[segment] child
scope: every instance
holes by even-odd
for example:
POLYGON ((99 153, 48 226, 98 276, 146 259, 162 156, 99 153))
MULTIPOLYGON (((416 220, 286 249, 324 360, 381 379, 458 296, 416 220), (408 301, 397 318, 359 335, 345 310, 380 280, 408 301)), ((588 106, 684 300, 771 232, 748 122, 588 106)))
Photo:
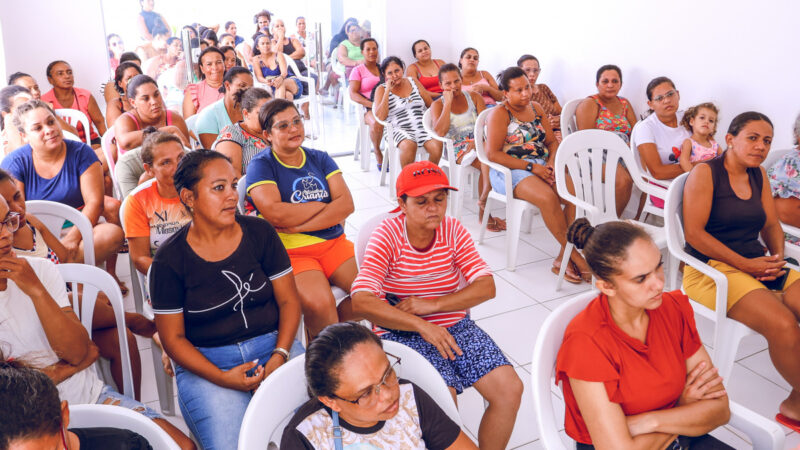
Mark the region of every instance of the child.
POLYGON ((685 113, 680 123, 691 132, 692 136, 684 141, 681 146, 679 158, 679 162, 684 171, 689 172, 695 164, 713 158, 721 153, 718 143, 712 138, 716 131, 718 111, 718 108, 712 103, 708 102, 689 108, 685 113))

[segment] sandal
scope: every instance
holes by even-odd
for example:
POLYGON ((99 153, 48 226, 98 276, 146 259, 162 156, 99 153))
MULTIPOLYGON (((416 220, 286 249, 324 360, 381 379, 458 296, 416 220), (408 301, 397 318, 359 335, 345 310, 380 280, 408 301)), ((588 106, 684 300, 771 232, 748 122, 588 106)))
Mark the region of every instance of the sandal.
POLYGON ((570 268, 572 268, 574 272, 580 274, 580 278, 585 282, 591 284, 593 275, 591 271, 592 270, 584 271, 580 271, 577 265, 577 264, 572 261, 570 261, 570 268))
MULTIPOLYGON (((573 269, 571 263, 567 268, 564 274, 564 280, 570 283, 575 284, 581 284, 583 280, 573 269)), ((560 273, 561 265, 561 260, 555 260, 552 265, 551 270, 554 274, 558 275, 560 273)))

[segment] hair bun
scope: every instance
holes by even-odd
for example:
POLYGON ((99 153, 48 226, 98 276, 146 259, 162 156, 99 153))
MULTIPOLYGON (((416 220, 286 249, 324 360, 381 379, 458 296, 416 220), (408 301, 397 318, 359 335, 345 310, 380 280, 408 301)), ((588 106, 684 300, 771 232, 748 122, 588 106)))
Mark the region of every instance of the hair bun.
POLYGON ((566 237, 567 241, 575 245, 579 250, 583 249, 591 236, 594 233, 595 229, 586 218, 579 218, 572 223, 568 228, 566 237))

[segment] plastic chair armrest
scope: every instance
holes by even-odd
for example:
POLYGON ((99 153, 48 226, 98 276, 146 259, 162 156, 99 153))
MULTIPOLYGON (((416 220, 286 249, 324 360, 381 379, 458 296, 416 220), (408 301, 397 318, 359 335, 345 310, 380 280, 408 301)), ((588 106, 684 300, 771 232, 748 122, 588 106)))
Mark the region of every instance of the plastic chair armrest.
POLYGON ((729 405, 731 414, 729 425, 743 432, 750 438, 754 449, 759 450, 765 450, 769 449, 776 450, 783 449, 785 437, 782 429, 778 424, 761 416, 741 405, 735 402, 731 401, 729 405))

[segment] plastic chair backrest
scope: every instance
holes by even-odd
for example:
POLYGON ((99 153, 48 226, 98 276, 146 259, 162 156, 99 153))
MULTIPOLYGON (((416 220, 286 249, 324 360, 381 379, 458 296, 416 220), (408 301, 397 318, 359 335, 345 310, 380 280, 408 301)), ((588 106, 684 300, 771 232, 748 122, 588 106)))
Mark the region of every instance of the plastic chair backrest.
POLYGON ((799 151, 793 148, 787 149, 780 149, 770 150, 767 156, 761 165, 768 170, 780 159, 786 155, 793 151, 799 151))
POLYGON ((114 173, 116 161, 113 157, 112 150, 111 146, 115 136, 115 129, 113 124, 101 138, 101 147, 104 154, 108 163, 109 171, 113 179, 115 177, 114 173))
POLYGON ((30 213, 43 222, 50 232, 54 234, 57 238, 61 236, 62 228, 65 222, 69 221, 80 231, 84 246, 84 264, 95 266, 95 258, 93 240, 93 228, 89 219, 76 209, 61 203, 44 200, 30 200, 26 202, 26 213, 30 213))
POLYGON ((75 405, 69 404, 70 420, 69 428, 91 428, 100 427, 126 429, 137 433, 146 439, 153 449, 178 450, 181 449, 170 436, 152 420, 139 413, 124 407, 109 405, 99 405, 95 404, 75 405))
POLYGON ((247 193, 247 188, 246 177, 240 178, 237 186, 238 198, 237 208, 238 208, 240 214, 245 214, 245 205, 247 193))
MULTIPOLYGON (((280 447, 280 441, 285 427, 298 408, 309 399, 304 374, 304 355, 300 355, 283 365, 264 380, 252 398, 246 411, 240 429, 238 448, 242 450, 280 447)), ((421 355, 412 349, 401 344, 390 341, 383 341, 384 350, 401 358, 402 362, 397 369, 398 377, 410 380, 425 391, 457 424, 462 425, 458 411, 446 385, 436 369, 421 355)))
POLYGON ((556 154, 555 165, 556 184, 559 195, 567 201, 576 205, 579 211, 584 213, 592 224, 597 224, 618 219, 615 204, 615 182, 603 182, 602 180, 615 180, 616 171, 620 160, 624 161, 636 186, 643 192, 651 194, 656 193, 658 188, 643 181, 634 162, 630 150, 623 140, 613 133, 603 130, 592 129, 577 131, 564 138, 556 154), (567 169, 573 182, 575 195, 567 190, 565 168, 567 169), (605 153, 607 159, 603 161, 605 153))
POLYGON ((560 118, 560 122, 562 137, 566 137, 574 132, 578 131, 576 117, 575 115, 577 108, 585 99, 582 98, 578 99, 574 99, 567 102, 562 109, 560 118))
POLYGON ((56 116, 64 120, 77 128, 77 124, 81 124, 84 131, 84 138, 82 141, 79 136, 77 140, 87 143, 86 144, 91 146, 91 132, 92 130, 90 122, 86 115, 81 111, 68 108, 55 109, 56 116))
MULTIPOLYGON (((198 136, 196 127, 196 123, 198 119, 199 113, 195 113, 195 114, 185 119, 185 123, 188 130, 192 135, 196 137, 198 136)), ((194 148, 199 148, 199 141, 195 140, 192 136, 189 136, 190 142, 194 148)))
POLYGON ((367 220, 359 229, 357 234, 355 248, 355 254, 357 265, 360 267, 364 258, 365 252, 371 236, 375 229, 386 219, 395 215, 394 213, 387 212, 383 213, 380 213, 367 220))
POLYGON ((103 292, 109 300, 114 312, 118 335, 122 364, 123 384, 121 392, 130 398, 134 398, 133 378, 127 336, 123 298, 118 284, 112 276, 100 268, 84 264, 63 263, 56 266, 64 280, 72 288, 68 295, 75 311, 91 339, 92 333, 92 322, 98 293, 103 292), (79 285, 83 286, 81 298, 78 298, 79 285))
POLYGON ((549 314, 539 330, 533 351, 531 383, 534 403, 534 415, 544 447, 550 450, 567 450, 561 438, 558 431, 564 425, 556 423, 556 417, 551 390, 557 354, 561 346, 566 328, 572 319, 588 305, 598 295, 598 291, 594 290, 578 295, 567 301, 549 314))

